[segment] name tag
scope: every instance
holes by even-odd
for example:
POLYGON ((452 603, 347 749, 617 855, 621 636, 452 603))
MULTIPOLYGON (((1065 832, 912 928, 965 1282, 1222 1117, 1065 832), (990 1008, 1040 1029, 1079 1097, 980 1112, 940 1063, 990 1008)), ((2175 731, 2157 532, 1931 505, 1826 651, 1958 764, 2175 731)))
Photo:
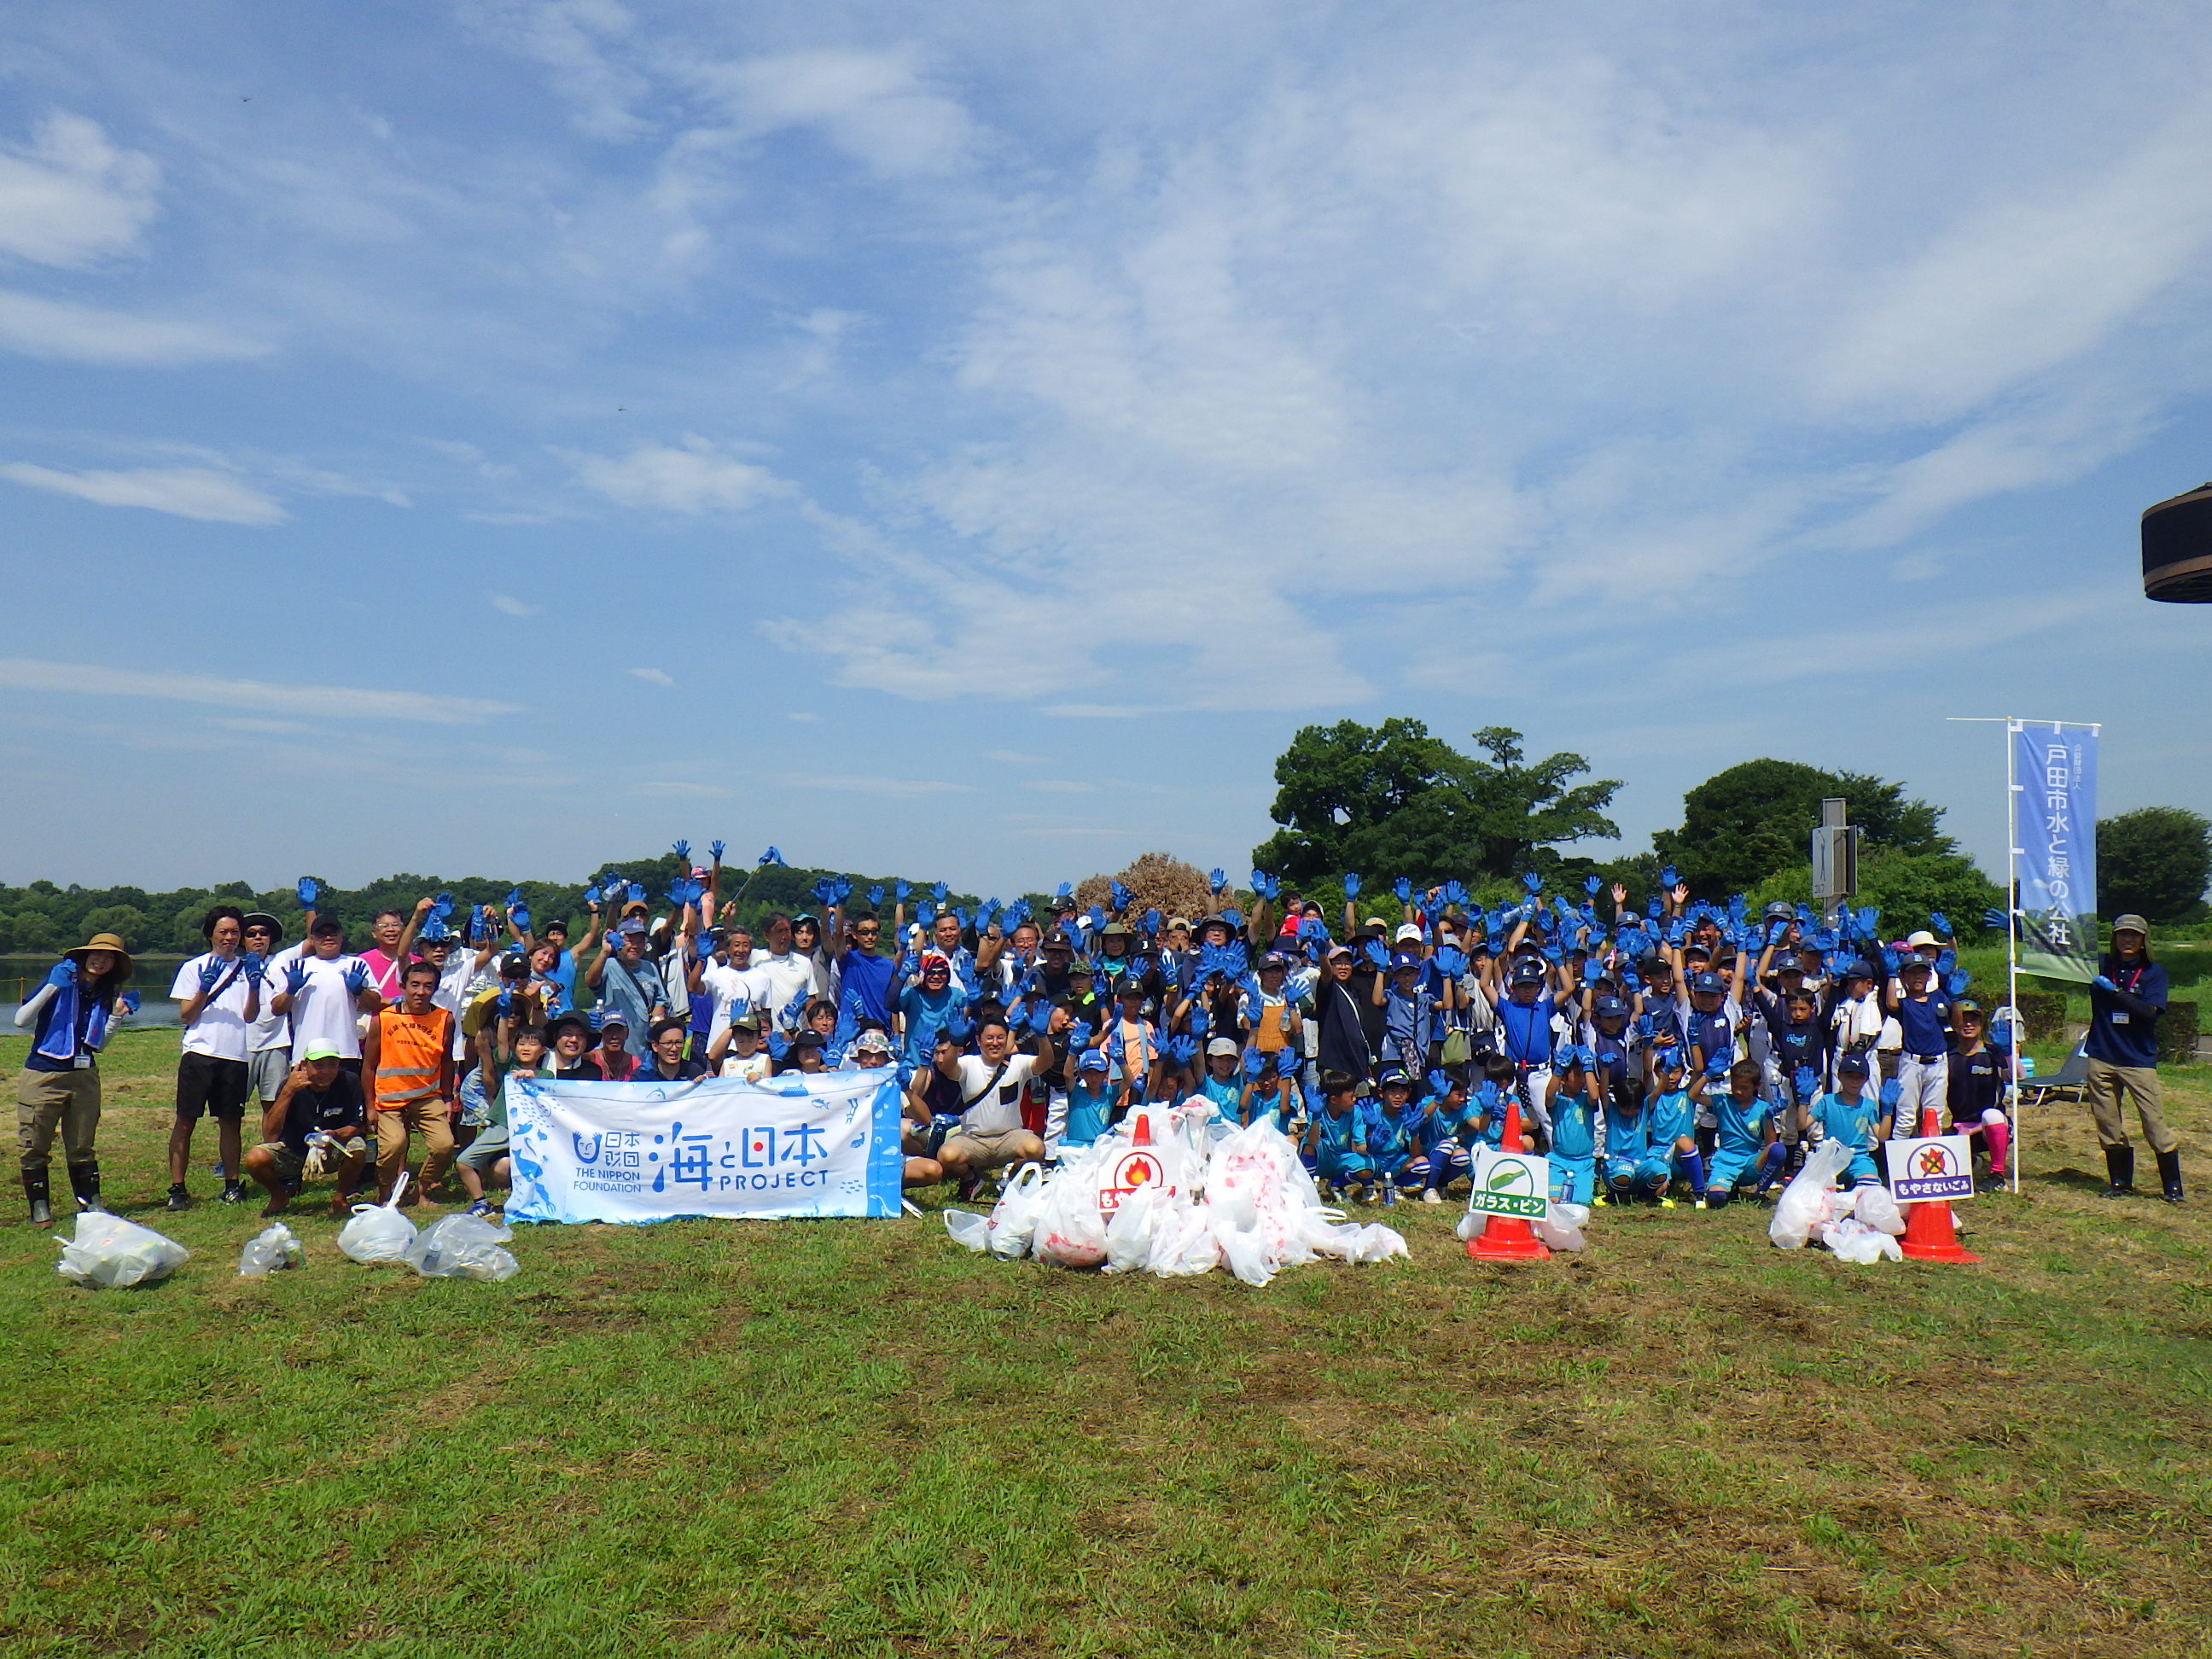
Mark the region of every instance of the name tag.
POLYGON ((2130 1015, 2125 1011, 2115 1011, 2110 1017, 2112 1024, 2118 1025, 2130 1024, 2130 1015))

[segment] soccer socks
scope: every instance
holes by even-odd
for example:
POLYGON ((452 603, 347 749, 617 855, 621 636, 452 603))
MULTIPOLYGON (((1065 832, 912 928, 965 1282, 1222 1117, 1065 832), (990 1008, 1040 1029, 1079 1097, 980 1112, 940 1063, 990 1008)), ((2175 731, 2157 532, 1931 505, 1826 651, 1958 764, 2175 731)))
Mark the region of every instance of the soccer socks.
POLYGON ((1758 1192, 1763 1194, 1767 1191, 1780 1173, 1787 1155, 1787 1147, 1778 1142, 1766 1147, 1762 1157, 1757 1186, 1758 1192))
POLYGON ((2002 1121, 1984 1124, 1984 1133, 1990 1149, 1990 1173, 1993 1177, 2006 1176, 2008 1171, 2009 1123, 2002 1121))
POLYGON ((1705 1163, 1703 1154, 1693 1152, 1681 1156, 1682 1166, 1693 1194, 1701 1194, 1705 1191, 1707 1178, 1705 1163))

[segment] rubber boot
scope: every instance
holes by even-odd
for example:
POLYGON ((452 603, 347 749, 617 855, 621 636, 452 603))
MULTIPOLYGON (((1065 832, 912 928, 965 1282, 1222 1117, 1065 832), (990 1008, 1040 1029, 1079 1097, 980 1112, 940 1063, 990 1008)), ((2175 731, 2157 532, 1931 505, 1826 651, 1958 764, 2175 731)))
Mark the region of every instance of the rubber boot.
POLYGON ((2136 1191, 2133 1182, 2135 1159, 2132 1146, 2108 1146, 2104 1149, 2108 1171, 2108 1186, 2101 1195, 2108 1200, 2134 1195, 2136 1191))
POLYGON ((96 1162, 69 1165, 70 1181, 80 1212, 105 1212, 101 1196, 99 1165, 96 1162))
POLYGON ((47 1177, 43 1172, 36 1175, 26 1172, 21 1176, 21 1182, 28 1203, 30 1222, 35 1225, 46 1225, 52 1221, 47 1177))
POLYGON ((2183 1185, 2178 1150, 2155 1153, 2162 1185, 2162 1195, 2166 1203, 2177 1205, 2183 1203, 2185 1196, 2183 1185))

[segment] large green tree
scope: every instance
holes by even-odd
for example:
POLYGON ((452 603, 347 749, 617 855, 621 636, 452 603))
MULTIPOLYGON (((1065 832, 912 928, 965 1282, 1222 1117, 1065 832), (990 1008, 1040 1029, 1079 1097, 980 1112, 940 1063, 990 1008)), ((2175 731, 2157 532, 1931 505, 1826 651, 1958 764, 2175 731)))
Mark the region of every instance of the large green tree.
POLYGON ((1558 843, 1619 833, 1604 811, 1620 785, 1618 781, 1573 781, 1589 769, 1583 756, 1562 752, 1531 763, 1524 759, 1520 732, 1498 726, 1474 734, 1486 759, 1472 757, 1430 735, 1419 720, 1393 717, 1373 727, 1350 720, 1301 729, 1276 763, 1273 818, 1284 828, 1253 851, 1255 866, 1299 884, 1349 872, 1376 881, 1405 875, 1418 883, 1495 878, 1556 864, 1558 843))
POLYGON ((2135 911, 2154 923, 2192 919, 2212 878, 2212 821, 2192 811, 2175 806, 2150 806, 2100 821, 2095 828, 2099 908, 2106 917, 2135 911))
POLYGON ((1821 800, 1837 797, 1846 800, 1848 821, 1860 827, 1863 842, 1911 855, 1956 855, 1958 845, 1939 828, 1943 810, 1905 795, 1902 785, 1864 775, 1833 772, 1797 763, 1763 758, 1738 764, 1714 775, 1685 793, 1683 826, 1656 834, 1653 846, 1660 859, 1674 865, 1697 897, 1715 899, 1748 890, 1772 874, 1808 860, 1810 831, 1820 823, 1821 800))

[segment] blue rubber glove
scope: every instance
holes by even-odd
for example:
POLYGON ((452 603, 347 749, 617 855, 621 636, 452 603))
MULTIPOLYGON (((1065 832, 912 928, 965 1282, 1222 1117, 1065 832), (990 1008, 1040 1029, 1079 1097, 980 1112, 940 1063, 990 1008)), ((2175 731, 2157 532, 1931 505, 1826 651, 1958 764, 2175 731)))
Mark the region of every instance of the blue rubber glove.
POLYGON ((1464 906, 1469 897, 1463 884, 1455 878, 1443 884, 1439 895, 1445 904, 1464 906))
POLYGON ((1247 1079, 1257 1080, 1267 1066, 1267 1058, 1258 1048, 1249 1048, 1244 1053, 1242 1062, 1242 1068, 1247 1079))
POLYGON ((1945 988, 1949 996, 1955 997, 1965 995, 1971 984, 1971 974, 1961 970, 1951 973, 1945 979, 1945 988))
POLYGON ((948 896, 948 888, 945 883, 939 881, 933 885, 931 891, 937 904, 941 909, 945 905, 948 896))
POLYGON ((347 969, 343 977, 344 984, 349 994, 357 998, 368 986, 368 970, 366 964, 356 960, 347 969))
POLYGON ((1409 878, 1401 876, 1395 878, 1393 884, 1393 891, 1401 903, 1410 903, 1413 887, 1409 878))
POLYGON ((1117 878, 1109 884, 1113 909, 1117 912, 1126 910, 1133 896, 1129 889, 1117 878))
POLYGON ((1662 898, 1655 895, 1648 900, 1646 908, 1647 918, 1655 921, 1659 919, 1664 908, 1662 898))
POLYGON ((1586 986, 1595 988, 1605 976, 1603 963, 1599 956, 1594 953, 1586 958, 1583 969, 1583 978, 1586 986))
POLYGON ((875 884, 869 889, 868 896, 872 908, 880 908, 886 890, 881 884, 875 884))
POLYGON ((1427 1074, 1425 1081, 1431 1096, 1441 1098, 1449 1094, 1452 1086, 1451 1080, 1446 1073, 1440 1070, 1431 1070, 1427 1074))
POLYGON ((1370 939, 1363 945, 1362 953, 1367 961, 1378 969, 1387 969, 1389 960, 1389 953, 1379 940, 1370 939))
POLYGON ((1468 959, 1465 952, 1454 946, 1444 946, 1438 951, 1434 960, 1438 971, 1447 979, 1456 980, 1467 972, 1468 959))
POLYGON ((1577 1046, 1569 1041, 1562 1041, 1555 1048, 1552 1057, 1554 1068, 1564 1070, 1576 1062, 1577 1053, 1577 1046))
POLYGON ((627 896, 629 902, 641 902, 646 899, 646 890, 641 883, 632 882, 628 884, 627 896))
POLYGON ((298 880, 295 891, 301 907, 303 910, 313 908, 318 902, 320 893, 319 884, 311 877, 302 877, 298 880))
POLYGON ((1727 1079, 1733 1062, 1730 1055, 1725 1053, 1714 1054, 1705 1067, 1705 1074, 1709 1080, 1718 1081, 1727 1079))
POLYGON ((723 860, 726 845, 722 840, 717 839, 711 842, 708 848, 712 862, 719 866, 723 860))
POLYGON ((141 994, 135 989, 127 989, 120 994, 118 1000, 127 1012, 135 1015, 140 1011, 142 1005, 141 994))
POLYGON ((1940 937, 1948 938, 1953 931, 1944 914, 1939 910, 1929 914, 1929 922, 1930 929, 1940 937))
POLYGON ((1670 863, 1663 866, 1660 874, 1661 888, 1668 894, 1680 884, 1677 867, 1670 863))
POLYGON ((900 959, 898 970, 902 977, 912 978, 919 975, 921 964, 918 952, 909 951, 900 959))
POLYGON ((1901 1099, 1902 1090, 1899 1079, 1887 1079, 1881 1085, 1879 1093, 1879 1101, 1883 1110, 1893 1113, 1901 1099))
POLYGON ((964 1045, 971 1039, 976 1028, 975 1023, 963 1013, 954 1015, 948 1022, 946 1030, 956 1043, 964 1045))
POLYGON ((1541 875, 1534 872, 1529 872, 1523 875, 1521 879, 1525 890, 1532 898, 1540 894, 1543 885, 1541 875))
POLYGON ((595 884, 586 886, 583 896, 587 908, 593 910, 598 908, 600 897, 600 890, 595 884))
POLYGON ((1197 1054, 1198 1045, 1194 1038, 1186 1035, 1177 1035, 1168 1039, 1165 1047, 1170 1056, 1180 1066, 1189 1066, 1197 1054))
POLYGON ((303 991, 308 981, 308 970, 304 963, 296 958, 287 968, 285 974, 285 989, 287 995, 297 998, 303 991))
POLYGON ((1862 938, 1871 939, 1876 937, 1880 921, 1880 912, 1877 907, 1866 907, 1859 909, 1856 914, 1862 938))
POLYGON ((217 957, 206 963, 199 969, 198 975, 201 995, 205 996, 211 993, 225 970, 226 964, 217 957))
POLYGON ((1346 897, 1348 902, 1356 900, 1361 890, 1362 884, 1360 877, 1355 873, 1347 873, 1343 876, 1341 884, 1346 897))
POLYGON ((509 912, 516 929, 526 934, 532 931, 532 915, 526 905, 515 905, 509 912))
POLYGON ((247 952, 241 958, 244 972, 250 983, 258 989, 264 982, 267 969, 267 957, 260 953, 247 952))
POLYGON ((925 929, 930 928, 938 914, 933 904, 926 899, 918 902, 915 912, 917 920, 925 929))
POLYGON ((1576 1047, 1575 1053, 1577 1061, 1587 1069, 1595 1069, 1597 1064, 1597 1058, 1594 1048, 1585 1043, 1576 1047))
MULTIPOLYGON (((1228 879, 1224 870, 1217 866, 1210 872, 1208 879, 1212 894, 1218 895, 1225 890, 1228 879)), ((1063 894, 1067 890, 1063 888, 1063 894)))
POLYGON ((688 870, 691 863, 690 848, 687 839, 680 839, 672 843, 672 850, 681 864, 688 870))
MULTIPOLYGON (((45 985, 58 989, 69 988, 74 983, 76 975, 76 964, 65 957, 50 969, 45 980, 45 985)), ((209 967, 217 967, 216 963, 202 969, 203 981, 202 989, 204 994, 211 988, 216 980, 209 975, 209 967)))
POLYGON ((495 1000, 495 1014, 501 1018, 512 1018, 515 1012, 514 995, 511 989, 501 988, 495 1000))
POLYGON ((1073 1023, 1069 1029, 1068 1040, 1070 1053, 1079 1053, 1087 1048, 1096 1029, 1090 1023, 1079 1020, 1073 1023))
POLYGON ((1983 926, 1985 931, 2000 932, 2008 931, 2010 927, 2010 916, 2008 911, 1995 908, 1985 908, 1983 913, 1983 926))
POLYGON ((2091 984, 2096 988, 2109 992, 2114 991, 2118 988, 2114 981, 2107 975, 2100 974, 2092 979, 2091 984))
POLYGON ((773 1060, 781 1062, 787 1057, 789 1048, 789 1041, 781 1030, 771 1030, 767 1036, 767 1044, 773 1060))
POLYGON ((1792 1081, 1795 1091, 1800 1099, 1809 1099, 1818 1091, 1819 1078, 1811 1066, 1799 1066, 1794 1073, 1792 1081))
POLYGON ((1188 1018, 1188 1024, 1191 1032, 1198 1038, 1204 1039, 1210 1032, 1210 1018, 1204 1001, 1197 1001, 1193 1004, 1188 1018))
POLYGON ((893 884, 893 897, 896 902, 904 903, 912 890, 908 882, 902 878, 896 879, 893 884))
MULTIPOLYGON (((1060 884, 1055 892, 1055 899, 1064 902, 1073 901, 1073 883, 1064 882, 1060 884)), ((1216 876, 1220 873, 1217 870, 1216 876)))

